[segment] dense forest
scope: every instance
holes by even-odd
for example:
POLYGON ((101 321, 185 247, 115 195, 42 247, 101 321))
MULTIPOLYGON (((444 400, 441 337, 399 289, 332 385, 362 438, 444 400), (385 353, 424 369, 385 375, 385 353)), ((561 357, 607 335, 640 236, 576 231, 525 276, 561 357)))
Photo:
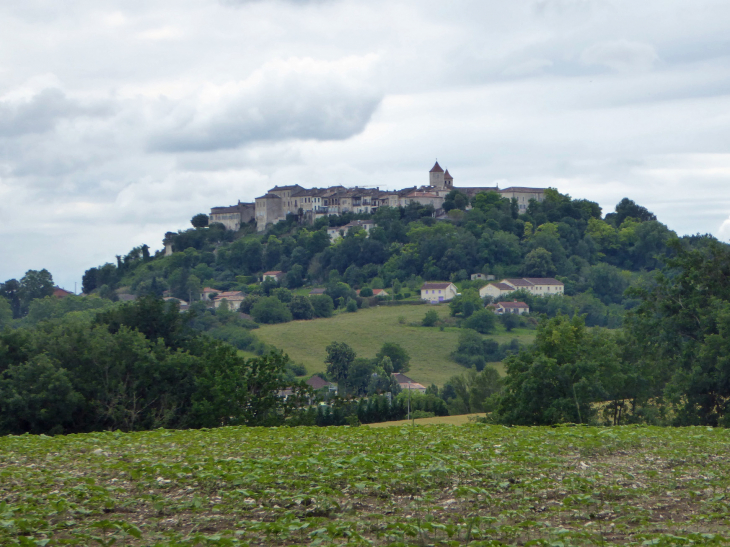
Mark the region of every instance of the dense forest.
MULTIPOLYGON (((520 215, 515 203, 494 193, 477 194, 470 203, 463 194, 452 192, 446 201, 447 217, 436 219, 431 207, 381 208, 371 217, 377 224, 369 233, 355 228, 331 242, 325 228, 348 224, 354 215, 328 217, 306 226, 294 215, 261 234, 251 224, 234 233, 195 217, 193 228, 165 236, 174 252, 169 256, 142 246, 110 263, 85 271, 82 296, 53 297, 53 279, 48 271, 29 271, 20 281, 10 279, 0 286, 0 433, 147 429, 154 427, 206 427, 230 424, 348 425, 404 417, 406 402, 389 373, 408 370, 408 357, 400 347, 383 346, 375 359, 359 359, 345 343, 328 346, 328 379, 337 382, 350 398, 335 397, 319 408, 303 404, 316 395, 297 379, 307 372, 257 340, 255 331, 259 324, 331 316, 379 303, 371 289, 388 288, 393 304, 416 299, 422 281, 451 280, 459 285, 460 295, 450 303, 448 326, 459 326, 459 341, 451 356, 465 371, 406 404, 423 415, 489 412, 488 420, 505 424, 630 423, 730 425, 730 248, 707 235, 678 237, 644 208, 625 198, 605 217, 597 204, 549 191, 544 202, 534 202, 520 215), (511 294, 531 305, 529 318, 495 317, 477 293, 483 282, 468 280, 476 272, 502 277, 555 277, 565 283, 565 296, 539 297, 523 292, 511 294), (500 320, 506 332, 520 325, 538 329, 536 342, 526 348, 515 341, 501 344, 487 338, 500 320), (203 287, 246 294, 240 309, 212 308, 198 301, 203 287), (304 285, 325 287, 324 294, 308 298, 295 292, 304 285), (281 283, 259 280, 266 269, 286 272, 281 283), (181 314, 176 301, 162 301, 163 294, 190 302, 189 310, 181 314), (502 377, 488 363, 503 361, 506 375, 502 377), (261 357, 245 359, 235 349, 252 351, 261 357), (295 388, 288 400, 276 395, 285 388, 295 388), (134 295, 136 302, 117 302, 123 295, 134 295)), ((424 308, 423 328, 444 328, 445 319, 424 308)))

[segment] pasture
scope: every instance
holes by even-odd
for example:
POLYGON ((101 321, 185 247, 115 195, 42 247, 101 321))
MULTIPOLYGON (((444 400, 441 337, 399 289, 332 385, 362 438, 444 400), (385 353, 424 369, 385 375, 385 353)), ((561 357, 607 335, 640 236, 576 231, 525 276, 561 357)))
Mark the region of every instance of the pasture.
MULTIPOLYGON (((428 310, 435 309, 443 319, 449 316, 448 305, 406 305, 402 306, 382 306, 362 309, 355 313, 340 312, 331 318, 292 322, 262 326, 254 332, 259 339, 284 351, 289 355, 293 362, 302 363, 310 374, 325 371, 326 346, 334 341, 345 342, 353 348, 359 357, 373 358, 384 342, 395 342, 404 347, 411 357, 409 377, 425 385, 435 384, 441 387, 452 375, 464 373, 466 369, 449 359, 449 354, 456 349, 461 330, 455 327, 447 327, 443 331, 436 327, 424 327, 418 326, 428 310)), ((509 334, 500 327, 497 333, 489 337, 502 344, 516 338, 526 345, 534 341, 535 330, 518 329, 509 334)), ((500 372, 502 368, 501 364, 493 364, 500 372)))
POLYGON ((603 545, 726 545, 729 536, 730 430, 704 428, 594 427, 522 428, 468 424, 460 426, 439 425, 374 428, 231 428, 130 433, 112 432, 51 437, 30 435, 0 438, 0 543, 4 546, 90 546, 127 545, 184 546, 301 545, 452 546, 545 545, 556 546, 603 545))

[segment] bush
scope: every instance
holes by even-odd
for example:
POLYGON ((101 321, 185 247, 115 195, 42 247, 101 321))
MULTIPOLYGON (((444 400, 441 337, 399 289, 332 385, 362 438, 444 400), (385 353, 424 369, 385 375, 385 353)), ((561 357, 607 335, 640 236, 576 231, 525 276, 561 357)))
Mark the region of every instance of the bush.
POLYGON ((411 413, 411 418, 413 419, 428 418, 435 417, 435 412, 429 412, 421 410, 416 410, 411 413))
POLYGON ((463 327, 475 330, 482 334, 488 334, 494 331, 497 317, 491 310, 483 309, 474 313, 463 322, 463 327))
POLYGON ((429 310, 425 315, 422 321, 422 326, 429 327, 435 326, 439 319, 438 312, 435 310, 429 310))
POLYGON ((309 298, 305 296, 301 296, 297 295, 292 298, 289 307, 290 310, 294 319, 299 320, 308 320, 314 318, 314 310, 311 302, 309 298))
POLYGON ((358 309, 356 301, 349 299, 346 305, 346 311, 349 312, 357 312, 358 309))
POLYGON ((361 288, 360 295, 361 297, 365 298, 373 296, 373 291, 370 287, 366 287, 362 289, 361 288))
POLYGON ((291 363, 287 366, 295 376, 300 376, 298 377, 304 376, 308 373, 304 365, 299 363, 291 363))
POLYGON ((322 318, 327 318, 333 316, 334 304, 333 299, 327 295, 317 295, 309 297, 315 317, 322 318))
POLYGON ((273 297, 263 297, 251 308, 251 314, 257 322, 266 324, 287 322, 292 320, 292 314, 287 306, 277 298, 273 297))

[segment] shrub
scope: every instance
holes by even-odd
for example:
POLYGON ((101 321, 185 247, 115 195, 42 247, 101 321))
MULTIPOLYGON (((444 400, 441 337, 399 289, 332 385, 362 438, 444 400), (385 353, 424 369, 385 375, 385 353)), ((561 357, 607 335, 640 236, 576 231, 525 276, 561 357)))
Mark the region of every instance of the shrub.
POLYGON ((497 317, 491 310, 483 309, 474 313, 463 322, 463 328, 473 329, 482 334, 488 334, 494 331, 497 317))
POLYGON ((373 296, 373 291, 370 287, 366 287, 362 289, 361 288, 360 295, 361 297, 365 298, 373 296))
POLYGON ((291 312, 294 319, 299 320, 308 320, 314 318, 314 310, 311 302, 309 298, 305 296, 301 296, 297 295, 292 298, 289 304, 289 309, 291 312))
POLYGON ((411 413, 412 420, 413 419, 428 418, 435 417, 435 413, 433 412, 429 412, 421 410, 416 410, 411 413))
POLYGON ((425 315, 422 321, 422 326, 429 327, 435 326, 439 319, 438 312, 435 310, 429 310, 425 315))
POLYGON ((325 318, 333 316, 334 304, 333 299, 327 295, 316 295, 309 298, 312 305, 315 316, 319 318, 325 318))
POLYGON ((358 309, 356 301, 349 299, 346 305, 346 308, 347 312, 357 312, 358 309))
POLYGON ((287 322, 292 320, 292 314, 287 306, 277 298, 273 297, 263 297, 251 308, 251 314, 257 322, 266 324, 287 322))

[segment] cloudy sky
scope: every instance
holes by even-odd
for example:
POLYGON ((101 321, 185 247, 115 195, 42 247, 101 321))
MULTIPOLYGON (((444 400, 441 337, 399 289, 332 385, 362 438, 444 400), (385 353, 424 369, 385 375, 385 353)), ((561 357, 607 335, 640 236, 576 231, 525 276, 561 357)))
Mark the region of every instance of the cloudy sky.
POLYGON ((0 280, 22 276, 27 269, 49 268, 59 284, 71 290, 84 271, 144 243, 158 250, 165 232, 186 227, 195 213, 253 198, 275 184, 408 186, 427 183, 427 173, 436 158, 451 171, 457 185, 549 186, 575 197, 597 200, 608 213, 625 195, 650 209, 678 233, 712 233, 726 242, 730 235, 730 4, 725 0, 453 0, 186 0, 64 1, 0 2, 0 280))

